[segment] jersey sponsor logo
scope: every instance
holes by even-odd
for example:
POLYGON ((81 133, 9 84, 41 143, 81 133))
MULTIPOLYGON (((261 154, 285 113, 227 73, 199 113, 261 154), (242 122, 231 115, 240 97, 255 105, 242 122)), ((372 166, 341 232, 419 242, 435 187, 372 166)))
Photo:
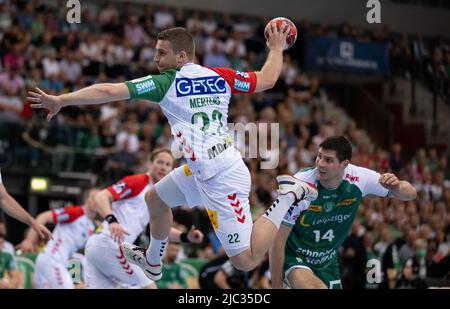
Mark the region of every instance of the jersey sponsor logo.
POLYGON ((242 81, 238 79, 234 79, 234 89, 244 92, 249 92, 250 90, 250 82, 248 82, 242 81))
POLYGON ((345 206, 350 205, 356 202, 357 200, 357 198, 353 198, 351 199, 346 199, 337 203, 337 206, 345 206))
POLYGON ((313 220, 312 225, 328 224, 329 223, 334 222, 341 223, 347 220, 352 217, 352 214, 337 214, 335 215, 330 217, 318 219, 319 220, 313 220))
POLYGON ((309 211, 321 212, 322 210, 322 206, 318 205, 310 205, 308 208, 309 211))
POLYGON ((297 253, 302 255, 304 259, 303 259, 301 263, 305 262, 314 265, 319 265, 329 261, 330 260, 335 257, 336 253, 336 252, 335 248, 322 251, 310 250, 312 249, 307 248, 297 247, 296 251, 297 253))
POLYGON ((141 94, 150 92, 156 89, 156 87, 155 82, 151 79, 149 80, 148 80, 135 84, 136 90, 138 95, 142 95, 141 94))
POLYGON ((183 169, 186 176, 188 177, 192 175, 192 173, 189 168, 187 164, 184 164, 183 169))
POLYGON ((217 211, 211 210, 207 208, 206 208, 208 215, 209 218, 215 230, 217 230, 219 228, 218 224, 217 211))
POLYGON ((348 172, 345 177, 352 182, 358 182, 359 180, 359 176, 356 176, 350 175, 348 172))
POLYGON ((246 72, 244 72, 236 71, 236 75, 240 76, 244 78, 248 78, 250 77, 248 73, 246 72))
POLYGON ((176 91, 177 97, 181 97, 193 95, 220 94, 224 94, 227 91, 225 86, 226 82, 222 77, 218 76, 208 76, 210 77, 194 78, 176 78, 176 91))

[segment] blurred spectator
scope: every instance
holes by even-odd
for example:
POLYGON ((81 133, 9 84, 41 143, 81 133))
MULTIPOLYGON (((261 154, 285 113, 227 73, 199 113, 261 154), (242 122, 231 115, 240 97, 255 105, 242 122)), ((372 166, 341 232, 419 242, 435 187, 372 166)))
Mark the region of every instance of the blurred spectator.
POLYGON ((166 253, 163 259, 163 269, 162 271, 163 275, 161 279, 156 282, 158 288, 163 289, 187 289, 187 275, 180 264, 177 261, 177 257, 179 253, 181 246, 180 244, 173 243, 169 243, 167 248, 166 253))
POLYGON ((11 243, 6 239, 7 235, 7 224, 6 226, 5 222, 0 222, 0 237, 3 236, 3 252, 10 253, 8 254, 14 255, 15 253, 15 249, 12 243, 11 243))
POLYGON ((398 173, 405 167, 406 163, 404 158, 402 154, 402 147, 400 143, 394 143, 392 147, 392 150, 390 155, 389 164, 390 168, 393 172, 397 174, 398 173))
POLYGON ((9 253, 4 250, 4 244, 5 238, 1 233, 0 236, 0 289, 17 289, 19 286, 20 278, 20 274, 18 270, 17 271, 17 266, 13 256, 9 253))

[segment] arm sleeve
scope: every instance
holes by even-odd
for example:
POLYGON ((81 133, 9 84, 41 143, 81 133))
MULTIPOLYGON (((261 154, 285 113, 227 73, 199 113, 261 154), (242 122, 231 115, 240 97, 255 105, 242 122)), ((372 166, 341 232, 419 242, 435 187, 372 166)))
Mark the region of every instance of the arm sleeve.
POLYGON ((140 78, 125 82, 125 83, 129 90, 131 99, 143 99, 158 103, 164 98, 167 92, 174 80, 176 74, 176 70, 168 70, 159 75, 149 75, 145 77, 140 78))
POLYGON ((361 168, 361 172, 360 170, 361 176, 360 178, 363 182, 362 191, 362 196, 371 195, 369 194, 378 196, 385 197, 389 194, 389 190, 385 188, 379 183, 379 179, 381 175, 379 173, 369 169, 365 168, 361 168))
POLYGON ((69 223, 75 220, 84 214, 84 210, 82 207, 78 206, 66 206, 68 207, 56 209, 52 211, 53 221, 55 224, 62 223, 69 223))
POLYGON ((238 93, 253 93, 256 87, 257 82, 257 78, 255 72, 241 72, 228 68, 208 68, 215 72, 223 78, 225 79, 231 90, 231 94, 238 93))
POLYGON ((106 189, 112 194, 114 201, 130 198, 135 196, 139 194, 149 183, 149 176, 145 174, 140 174, 138 175, 128 176, 123 178, 123 179, 111 186, 106 189))

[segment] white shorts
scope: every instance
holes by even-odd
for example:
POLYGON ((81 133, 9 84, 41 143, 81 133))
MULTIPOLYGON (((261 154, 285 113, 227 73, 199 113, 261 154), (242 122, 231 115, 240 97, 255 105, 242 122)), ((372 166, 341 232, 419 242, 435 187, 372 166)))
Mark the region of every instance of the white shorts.
POLYGON ((229 168, 213 177, 206 180, 201 180, 193 176, 186 165, 176 168, 162 179, 155 185, 155 189, 161 199, 171 208, 182 205, 187 205, 191 207, 202 205, 206 208, 211 222, 218 237, 225 251, 229 257, 234 256, 244 251, 250 247, 252 227, 253 225, 249 204, 249 196, 251 185, 251 177, 247 167, 242 160, 238 160, 229 168))
POLYGON ((62 263, 56 261, 52 258, 44 254, 39 254, 36 260, 34 273, 35 279, 35 285, 37 289, 74 289, 74 285, 66 265, 62 263))
POLYGON ((141 268, 127 262, 121 250, 120 245, 112 240, 108 235, 102 234, 95 234, 89 238, 85 248, 86 264, 86 288, 95 289, 113 289, 119 286, 123 288, 142 288, 150 286, 153 282, 144 273, 141 268))

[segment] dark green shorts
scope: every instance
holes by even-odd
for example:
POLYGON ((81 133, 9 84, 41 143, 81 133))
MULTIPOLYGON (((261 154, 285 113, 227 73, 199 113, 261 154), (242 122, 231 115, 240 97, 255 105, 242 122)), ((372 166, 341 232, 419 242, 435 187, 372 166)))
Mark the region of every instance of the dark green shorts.
POLYGON ((284 265, 284 280, 287 285, 289 285, 287 279, 289 272, 296 268, 302 268, 311 270, 318 278, 324 282, 327 287, 331 289, 342 289, 340 277, 340 271, 339 264, 336 258, 329 262, 324 265, 314 266, 308 263, 304 262, 301 257, 297 256, 286 255, 284 265))

